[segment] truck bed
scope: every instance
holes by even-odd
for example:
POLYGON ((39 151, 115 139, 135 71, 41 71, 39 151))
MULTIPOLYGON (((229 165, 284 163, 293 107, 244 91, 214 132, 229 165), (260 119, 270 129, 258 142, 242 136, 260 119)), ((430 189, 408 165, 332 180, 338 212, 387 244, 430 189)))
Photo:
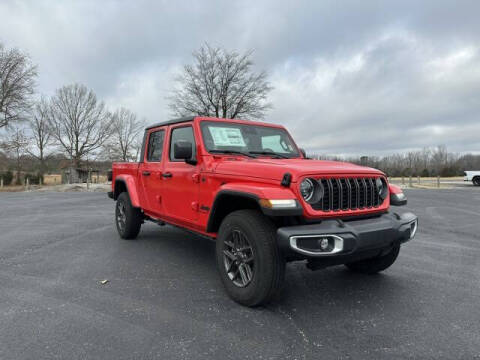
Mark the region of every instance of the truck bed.
POLYGON ((131 175, 136 177, 140 163, 136 162, 114 162, 112 165, 112 179, 114 183, 116 177, 121 174, 126 174, 131 175))

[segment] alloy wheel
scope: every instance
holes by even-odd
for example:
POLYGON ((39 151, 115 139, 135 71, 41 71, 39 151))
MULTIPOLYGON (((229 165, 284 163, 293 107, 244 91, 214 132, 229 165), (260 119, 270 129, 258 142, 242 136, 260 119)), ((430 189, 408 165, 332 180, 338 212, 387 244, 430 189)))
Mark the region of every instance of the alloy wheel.
POLYGON ((225 270, 230 280, 238 287, 246 287, 253 279, 255 269, 254 265, 254 255, 252 247, 246 235, 241 231, 236 229, 231 232, 230 236, 224 241, 223 255, 225 270))
POLYGON ((118 202, 117 205, 117 222, 119 229, 123 232, 125 231, 126 223, 126 208, 124 203, 122 202, 118 202))

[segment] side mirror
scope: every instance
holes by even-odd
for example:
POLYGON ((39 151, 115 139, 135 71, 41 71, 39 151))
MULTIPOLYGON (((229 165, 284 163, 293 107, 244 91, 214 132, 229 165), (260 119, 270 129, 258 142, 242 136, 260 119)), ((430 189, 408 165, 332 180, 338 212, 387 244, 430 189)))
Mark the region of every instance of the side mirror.
POLYGON ((177 159, 182 159, 186 162, 190 164, 196 164, 196 160, 192 160, 193 151, 192 149, 193 147, 191 142, 183 140, 178 140, 174 145, 174 158, 177 159))
POLYGON ((304 158, 307 158, 306 153, 306 151, 302 148, 299 149, 304 158))

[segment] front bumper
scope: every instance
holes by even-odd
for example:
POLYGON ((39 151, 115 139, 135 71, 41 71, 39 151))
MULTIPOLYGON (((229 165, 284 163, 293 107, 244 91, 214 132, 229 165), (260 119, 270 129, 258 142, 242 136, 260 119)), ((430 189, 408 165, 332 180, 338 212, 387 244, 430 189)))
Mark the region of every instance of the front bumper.
POLYGON ((337 264, 360 260, 364 258, 373 257, 389 251, 395 246, 410 240, 414 237, 418 226, 418 217, 412 213, 408 212, 403 214, 387 213, 373 218, 345 221, 333 219, 326 220, 316 224, 282 227, 277 230, 277 240, 282 253, 289 258, 324 259, 326 263, 337 264))

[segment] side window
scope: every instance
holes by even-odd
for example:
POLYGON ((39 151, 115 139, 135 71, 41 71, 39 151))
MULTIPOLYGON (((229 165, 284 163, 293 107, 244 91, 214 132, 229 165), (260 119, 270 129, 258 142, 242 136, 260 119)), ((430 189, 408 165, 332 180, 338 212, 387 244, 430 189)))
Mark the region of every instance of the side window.
POLYGON ((148 145, 147 161, 152 162, 160 162, 162 158, 162 154, 165 134, 165 130, 161 130, 154 132, 150 133, 148 145))
POLYGON ((196 147, 193 129, 191 126, 184 127, 174 128, 171 133, 170 150, 170 160, 175 161, 184 161, 181 159, 175 159, 174 154, 174 144, 178 141, 187 141, 191 143, 193 148, 192 151, 192 159, 196 159, 196 147))

